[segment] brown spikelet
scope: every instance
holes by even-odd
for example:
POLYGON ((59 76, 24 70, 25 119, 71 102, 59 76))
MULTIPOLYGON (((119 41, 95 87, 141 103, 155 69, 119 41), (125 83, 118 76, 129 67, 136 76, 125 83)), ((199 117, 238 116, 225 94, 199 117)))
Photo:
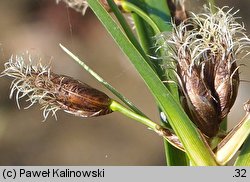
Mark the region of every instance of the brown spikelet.
POLYGON ((199 127, 201 131, 203 131, 205 135, 210 136, 214 136, 218 132, 219 128, 219 114, 215 99, 214 99, 212 94, 208 87, 207 83, 202 79, 200 72, 200 68, 194 65, 190 70, 190 64, 188 57, 189 57, 186 52, 186 57, 182 59, 180 57, 177 67, 177 71, 179 75, 180 82, 182 83, 183 94, 187 100, 187 107, 186 109, 193 119, 194 123, 199 127))
POLYGON ((38 76, 43 78, 36 79, 35 84, 37 88, 46 89, 50 90, 53 94, 55 98, 57 104, 65 111, 81 117, 89 117, 103 115, 110 113, 111 111, 109 107, 111 100, 107 95, 100 91, 93 88, 86 84, 67 76, 63 75, 59 75, 51 73, 49 78, 51 83, 53 83, 52 87, 45 84, 36 80, 41 80, 48 79, 48 76, 45 74, 38 76))
POLYGON ((50 67, 46 66, 38 65, 27 64, 24 61, 23 57, 18 57, 17 55, 16 60, 10 59, 9 62, 5 63, 5 69, 2 73, 1 76, 8 76, 14 78, 12 83, 10 96, 11 98, 16 90, 16 99, 19 108, 19 104, 18 100, 26 95, 31 103, 29 107, 35 103, 39 102, 44 110, 43 114, 45 119, 51 111, 54 116, 57 110, 63 110, 74 115, 84 117, 90 117, 104 115, 112 112, 109 107, 111 103, 111 99, 107 95, 100 91, 93 88, 86 84, 67 76, 63 75, 59 75, 51 72, 50 67))
POLYGON ((237 66, 235 62, 231 64, 232 58, 228 57, 227 56, 226 60, 221 60, 218 64, 215 75, 214 84, 215 90, 218 96, 219 101, 221 110, 221 119, 225 118, 229 112, 234 103, 235 102, 238 91, 239 83, 239 75, 237 66))
MULTIPOLYGON (((172 64, 177 68, 176 73, 181 90, 184 96, 184 108, 192 120, 203 133, 209 137, 213 137, 217 134, 221 122, 228 114, 235 101, 237 95, 239 84, 239 77, 237 61, 247 54, 246 48, 250 46, 250 40, 245 34, 245 30, 244 26, 236 21, 237 17, 233 16, 237 13, 232 13, 232 8, 224 12, 225 8, 217 8, 217 12, 213 14, 208 6, 203 14, 192 14, 192 16, 180 23, 180 25, 173 24, 174 28, 172 34, 164 33, 158 38, 166 41, 160 48, 166 48, 167 59, 172 58, 172 64)), ((169 62, 165 65, 171 65, 169 62)))

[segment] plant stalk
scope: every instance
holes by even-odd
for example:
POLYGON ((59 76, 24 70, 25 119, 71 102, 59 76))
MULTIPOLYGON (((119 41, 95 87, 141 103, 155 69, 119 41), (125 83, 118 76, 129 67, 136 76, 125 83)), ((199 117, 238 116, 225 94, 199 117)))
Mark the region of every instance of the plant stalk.
POLYGON ((145 125, 150 129, 155 132, 159 135, 161 136, 174 146, 179 149, 183 151, 184 151, 184 149, 182 145, 178 139, 178 137, 174 134, 169 129, 165 128, 154 122, 149 119, 137 114, 138 113, 133 112, 125 107, 119 103, 113 100, 110 105, 110 109, 113 111, 117 111, 132 119, 141 123, 145 125))
POLYGON ((250 113, 247 113, 246 115, 238 125, 224 138, 218 146, 218 149, 215 155, 216 157, 216 161, 221 165, 225 165, 234 155, 239 149, 246 139, 250 133, 250 113))

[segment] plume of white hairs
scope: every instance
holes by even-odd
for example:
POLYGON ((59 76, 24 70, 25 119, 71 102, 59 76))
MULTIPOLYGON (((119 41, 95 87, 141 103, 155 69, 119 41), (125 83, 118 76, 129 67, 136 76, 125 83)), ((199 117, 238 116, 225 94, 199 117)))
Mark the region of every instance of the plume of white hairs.
POLYGON ((18 108, 20 109, 19 99, 24 98, 22 97, 28 96, 27 102, 28 100, 31 104, 24 108, 26 109, 37 103, 39 103, 42 105, 44 120, 48 117, 49 113, 56 117, 56 111, 61 108, 53 103, 54 99, 53 94, 49 90, 41 88, 36 86, 40 81, 47 85, 54 85, 50 81, 50 65, 42 65, 41 63, 35 64, 32 60, 31 56, 27 53, 27 55, 18 56, 18 55, 11 57, 8 62, 5 63, 5 70, 1 74, 1 76, 8 76, 14 79, 11 84, 10 98, 12 98, 15 92, 16 92, 15 96, 18 108), (29 57, 25 63, 25 56, 29 57))
POLYGON ((56 0, 57 4, 58 3, 61 1, 65 2, 68 6, 74 9, 79 12, 80 12, 84 15, 88 7, 88 4, 86 0, 56 0))

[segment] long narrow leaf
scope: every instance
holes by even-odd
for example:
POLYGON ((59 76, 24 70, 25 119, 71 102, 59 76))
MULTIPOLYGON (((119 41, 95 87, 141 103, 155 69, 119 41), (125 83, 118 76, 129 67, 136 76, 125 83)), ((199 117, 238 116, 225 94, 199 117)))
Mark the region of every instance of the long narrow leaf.
POLYGON ((121 49, 128 57, 143 78, 150 90, 153 94, 156 100, 160 107, 169 118, 171 118, 170 124, 180 139, 184 146, 186 150, 189 157, 194 165, 217 165, 211 153, 201 138, 198 131, 194 125, 190 120, 182 108, 179 103, 177 103, 170 93, 163 84, 159 78, 146 61, 143 57, 129 40, 126 35, 122 32, 120 28, 108 13, 102 6, 99 1, 93 0, 88 0, 88 4, 111 35, 115 41, 121 49))
POLYGON ((150 15, 150 16, 158 26, 159 27, 161 31, 171 31, 172 29, 172 27, 170 23, 171 21, 170 11, 167 5, 167 1, 157 0, 144 0, 147 5, 148 14, 150 15))
POLYGON ((236 160, 235 164, 233 165, 238 166, 250 166, 250 136, 248 136, 247 140, 245 142, 245 144, 244 144, 238 157, 236 160))
POLYGON ((223 165, 230 160, 233 156, 239 149, 242 145, 250 133, 250 115, 248 112, 245 117, 235 126, 223 140, 219 143, 217 151, 215 155, 218 162, 219 163, 223 165))
MULTIPOLYGON (((149 64, 151 64, 150 61, 144 51, 134 35, 130 27, 123 16, 116 4, 112 1, 114 0, 107 0, 108 3, 112 11, 115 15, 120 24, 127 36, 131 42, 137 49, 144 58, 145 59, 147 60, 149 64)), ((152 64, 151 66, 153 66, 152 64)))
MULTIPOLYGON (((155 35, 159 33, 159 31, 149 31, 150 26, 148 29, 144 28, 150 25, 145 24, 149 22, 147 22, 139 19, 134 15, 135 16, 132 16, 134 20, 137 32, 143 46, 149 50, 146 51, 151 53, 149 54, 156 58, 157 56, 162 57, 164 52, 161 50, 157 52, 156 51, 152 51, 152 47, 155 47, 155 40, 151 38, 156 36, 155 35)), ((140 3, 136 0, 132 0, 136 7, 137 6, 143 9, 149 10, 151 8, 150 4, 154 5, 155 12, 158 8, 162 13, 166 13, 163 20, 162 17, 158 18, 154 17, 154 19, 157 29, 159 24, 165 32, 167 30, 171 31, 170 25, 165 22, 169 20, 170 13, 169 10, 166 6, 158 6, 159 3, 162 4, 166 4, 166 0, 160 0, 156 1, 159 2, 155 4, 154 0, 152 2, 148 2, 152 0, 147 0, 147 5, 143 0, 140 3), (145 8, 145 6, 147 7, 148 4, 148 8, 145 8)), ((184 152, 179 150, 171 145, 168 141, 164 140, 163 139, 167 165, 174 166, 183 166, 190 165, 188 158, 184 152)), ((173 74, 174 74, 172 69, 167 70, 167 74, 160 66, 164 63, 160 63, 163 61, 164 62, 166 60, 159 60, 158 62, 154 61, 155 64, 158 69, 157 68, 157 73, 161 80, 170 80, 169 76, 173 74)), ((178 87, 176 84, 165 83, 165 85, 169 90, 176 100, 179 100, 178 87)), ((164 120, 162 123, 164 126, 166 123, 164 120)), ((169 127, 171 126, 166 126, 169 127)))
POLYGON ((172 145, 166 140, 164 140, 165 153, 166 157, 167 163, 169 166, 187 166, 189 165, 189 161, 187 157, 184 152, 180 150, 172 145))

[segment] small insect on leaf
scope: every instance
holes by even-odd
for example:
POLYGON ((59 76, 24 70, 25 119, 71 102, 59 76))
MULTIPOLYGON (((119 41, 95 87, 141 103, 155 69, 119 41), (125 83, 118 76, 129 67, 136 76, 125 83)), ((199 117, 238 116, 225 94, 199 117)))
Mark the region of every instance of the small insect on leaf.
POLYGON ((68 76, 55 74, 56 73, 51 72, 50 66, 44 66, 41 64, 34 65, 29 56, 29 64, 25 63, 24 57, 20 56, 16 56, 15 58, 13 57, 7 62, 5 64, 5 70, 1 74, 1 76, 8 76, 14 78, 12 82, 11 87, 10 97, 11 99, 16 91, 16 99, 18 107, 20 108, 19 103, 19 99, 25 96, 29 96, 27 100, 30 104, 27 108, 38 102, 38 103, 42 105, 43 113, 45 120, 51 112, 56 118, 56 111, 61 110, 73 114, 77 116, 86 117, 90 117, 104 115, 112 112, 109 107, 112 100, 105 94, 102 92, 93 88, 86 84, 72 78, 68 76))

